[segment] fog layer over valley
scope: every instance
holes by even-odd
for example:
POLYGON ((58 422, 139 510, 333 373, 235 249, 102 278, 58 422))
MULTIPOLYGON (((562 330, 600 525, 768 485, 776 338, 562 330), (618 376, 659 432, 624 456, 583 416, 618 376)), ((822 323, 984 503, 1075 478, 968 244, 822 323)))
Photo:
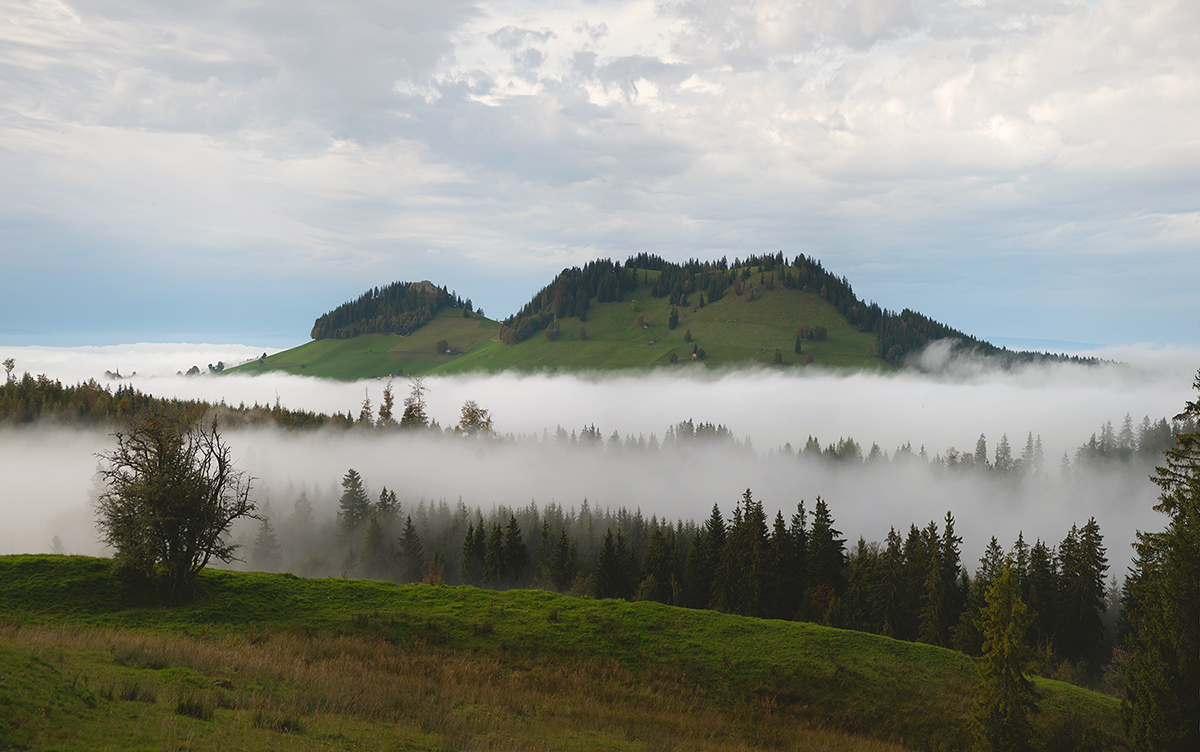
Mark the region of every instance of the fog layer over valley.
MULTIPOLYGON (((1076 451, 1109 422, 1116 441, 1129 414, 1134 434, 1179 412, 1190 395, 1192 374, 1170 357, 1152 367, 1065 365, 996 373, 966 362, 940 364, 940 374, 848 375, 825 371, 669 371, 601 376, 509 375, 427 379, 427 413, 445 429, 458 423, 460 405, 469 398, 490 411, 501 440, 478 441, 422 432, 226 430, 240 468, 256 478, 254 495, 282 534, 302 491, 312 505, 315 524, 333 526, 343 477, 351 467, 361 475, 373 501, 384 486, 396 493, 405 516, 441 502, 491 512, 557 504, 570 516, 587 499, 591 509, 626 509, 662 519, 702 522, 716 503, 727 517, 747 487, 773 517, 778 509, 788 518, 801 500, 825 499, 850 547, 859 539, 882 541, 892 525, 902 532, 953 512, 969 570, 993 534, 1007 550, 1019 533, 1055 544, 1071 527, 1095 515, 1105 539, 1113 574, 1124 575, 1136 529, 1158 529, 1163 521, 1151 510, 1158 490, 1146 479, 1154 460, 1080 462, 1076 451), (1040 440, 1039 460, 1002 477, 972 461, 982 433, 989 465, 995 463, 997 447, 1006 436, 1013 460, 1020 460, 1029 439, 1040 440), (687 439, 677 425, 725 427, 715 439, 687 439), (827 450, 840 444, 846 450, 840 460, 827 450), (1062 454, 1069 454, 1070 473, 1062 473, 1062 454), (811 452, 811 436, 823 452, 811 452)), ((113 445, 107 430, 38 426, 0 429, 0 473, 5 524, 0 551, 48 551, 56 534, 67 552, 99 553, 89 501, 98 451, 113 445)), ((288 376, 230 376, 136 378, 134 386, 158 396, 265 405, 359 415, 365 399, 377 410, 385 382, 343 383, 288 376)), ((257 524, 249 522, 235 533, 249 544, 257 524)), ((405 379, 393 382, 397 406, 408 391, 405 379)), ((439 531, 422 530, 429 549, 439 531)))

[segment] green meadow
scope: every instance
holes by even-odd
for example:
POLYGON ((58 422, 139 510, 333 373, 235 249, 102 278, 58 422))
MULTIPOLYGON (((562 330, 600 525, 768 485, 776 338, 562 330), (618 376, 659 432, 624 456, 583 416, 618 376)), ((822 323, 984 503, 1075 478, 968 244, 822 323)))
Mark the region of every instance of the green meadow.
MULTIPOLYGON (((113 577, 108 559, 52 556, 0 556, 0 749, 339 749, 452 750, 485 749, 606 750, 962 750, 970 747, 968 717, 976 671, 970 659, 953 651, 805 623, 763 620, 640 602, 576 598, 542 591, 496 592, 470 588, 206 570, 192 593, 174 593, 127 585, 113 577)), ((1038 750, 1123 748, 1116 699, 1055 682, 1039 680, 1038 750)))

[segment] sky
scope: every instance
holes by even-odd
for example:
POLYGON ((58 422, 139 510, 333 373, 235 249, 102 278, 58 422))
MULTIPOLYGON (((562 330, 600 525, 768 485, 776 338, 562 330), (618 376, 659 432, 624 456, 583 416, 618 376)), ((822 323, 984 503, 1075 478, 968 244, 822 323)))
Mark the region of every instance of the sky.
POLYGON ((315 317, 377 285, 429 279, 470 299, 493 319, 514 313, 563 268, 644 251, 677 261, 777 252, 810 254, 850 280, 859 296, 895 310, 909 307, 973 335, 1004 344, 1056 349, 1143 344, 1200 346, 1200 128, 1200 4, 1186 0, 909 0, 486 2, 413 0, 165 3, 106 0, 0 0, 0 346, 97 346, 144 342, 236 343, 255 350, 303 344, 315 317))

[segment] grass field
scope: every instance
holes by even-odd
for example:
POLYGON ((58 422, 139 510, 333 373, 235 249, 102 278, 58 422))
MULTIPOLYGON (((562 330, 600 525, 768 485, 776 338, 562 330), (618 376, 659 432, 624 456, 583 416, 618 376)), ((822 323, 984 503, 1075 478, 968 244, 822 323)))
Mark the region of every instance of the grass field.
POLYGON ((876 337, 856 331, 817 293, 782 289, 764 290, 756 300, 729 290, 723 299, 702 308, 695 304, 679 308, 679 326, 668 329, 670 306, 666 298, 651 298, 649 286, 656 272, 644 272, 644 284, 617 303, 593 304, 584 323, 575 317, 559 320, 559 333, 552 342, 541 331, 525 342, 510 346, 499 342, 500 323, 476 317, 463 319, 459 310, 445 311, 412 335, 366 335, 348 340, 318 340, 237 368, 231 372, 264 372, 272 370, 342 379, 381 377, 400 372, 407 374, 448 374, 483 371, 621 369, 667 366, 672 352, 676 355, 678 368, 710 366, 772 365, 776 349, 782 353, 781 369, 802 367, 810 353, 815 364, 828 367, 880 370, 890 369, 884 360, 869 354, 876 337), (826 327, 827 340, 803 343, 801 355, 794 352, 796 329, 801 325, 826 327), (454 355, 436 354, 435 344, 443 339, 462 353, 454 355), (699 364, 689 361, 693 347, 702 348, 707 356, 699 364), (691 342, 684 340, 690 330, 691 342))
MULTIPOLYGON (((969 659, 951 651, 808 624, 753 619, 644 603, 573 598, 540 591, 495 592, 466 588, 214 571, 203 573, 194 598, 129 587, 113 579, 107 560, 80 557, 10 556, 0 559, 0 749, 197 749, 902 750, 967 749, 970 688, 977 676, 969 659)), ((1121 748, 1116 700, 1043 680, 1038 749, 1061 749, 1091 737, 1102 748, 1121 748)))

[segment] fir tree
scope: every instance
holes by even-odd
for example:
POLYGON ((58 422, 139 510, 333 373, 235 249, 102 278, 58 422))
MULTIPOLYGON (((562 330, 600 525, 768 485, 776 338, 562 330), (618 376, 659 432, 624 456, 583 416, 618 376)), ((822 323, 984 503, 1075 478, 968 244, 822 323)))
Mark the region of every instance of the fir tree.
POLYGON ((1030 717, 1036 709, 1036 699, 1032 683, 1025 675, 1031 668, 1033 655, 1027 641, 1030 618, 1025 605, 1021 600, 1015 575, 1008 566, 1004 566, 990 588, 977 626, 983 634, 983 657, 977 661, 982 682, 977 686, 972 718, 978 749, 984 752, 1018 752, 1031 749, 1033 733, 1030 717))
MULTIPOLYGON (((1154 509, 1169 517, 1164 531, 1156 533, 1138 532, 1137 556, 1128 587, 1127 614, 1131 631, 1128 642, 1131 654, 1126 671, 1126 691, 1123 703, 1123 723, 1134 750, 1169 750, 1173 752, 1200 749, 1200 695, 1197 688, 1200 683, 1200 521, 1200 434, 1193 430, 1178 434, 1176 444, 1167 450, 1153 480, 1160 488, 1159 502, 1154 509)), ((1200 418, 1200 399, 1189 402, 1176 420, 1193 423, 1200 418)), ((1200 392, 1200 372, 1194 382, 1194 388, 1200 392)))
POLYGON ((339 511, 338 516, 343 535, 350 536, 367 518, 371 512, 371 504, 364 487, 361 476, 352 468, 347 471, 341 483, 343 490, 339 503, 339 511))
POLYGON ((268 519, 264 516, 260 523, 259 528, 251 549, 251 562, 257 569, 270 572, 278 570, 281 562, 281 551, 277 537, 268 519))
POLYGON ((411 582, 420 581, 424 575, 425 555, 424 548, 411 517, 407 515, 402 535, 399 539, 400 582, 411 582))

